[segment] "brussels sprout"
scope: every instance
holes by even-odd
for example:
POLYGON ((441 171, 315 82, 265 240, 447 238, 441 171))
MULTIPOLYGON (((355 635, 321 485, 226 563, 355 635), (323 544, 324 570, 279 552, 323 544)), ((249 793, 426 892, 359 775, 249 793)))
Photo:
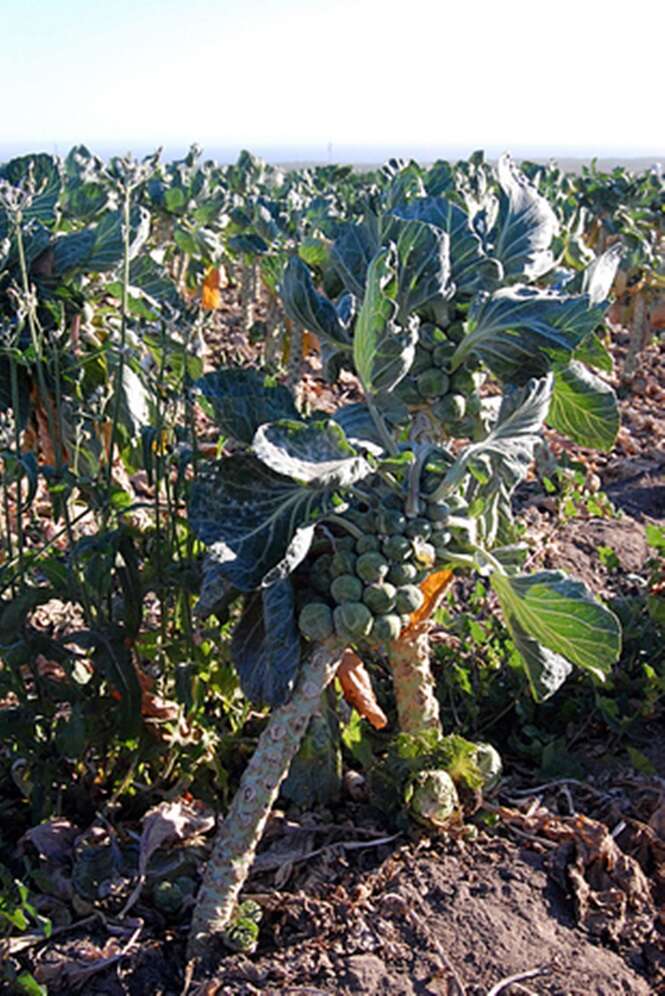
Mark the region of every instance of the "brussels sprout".
POLYGON ((478 442, 485 438, 486 434, 484 426, 475 418, 467 416, 455 425, 455 435, 459 438, 467 437, 473 441, 478 442))
POLYGON ((185 898, 181 889, 176 883, 166 880, 162 880, 153 888, 153 899, 156 907, 162 912, 166 914, 174 914, 178 913, 182 906, 185 898))
POLYGON ((418 610, 423 604, 425 599, 424 595, 420 589, 414 585, 405 585, 397 590, 396 599, 396 609, 401 614, 409 614, 418 610))
POLYGON ((449 774, 443 770, 436 769, 420 771, 409 780, 405 789, 404 797, 411 814, 416 821, 428 827, 440 828, 449 823, 459 806, 459 797, 455 786, 449 774))
POLYGON ((381 508, 376 515, 376 526, 379 532, 387 534, 404 533, 408 522, 402 512, 391 508, 381 508))
MULTIPOLYGON (((370 533, 361 537, 356 541, 355 548, 357 554, 361 555, 368 552, 378 551, 380 548, 380 541, 377 536, 370 533)), ((357 561, 356 563, 356 571, 357 569, 357 561)))
POLYGON ((349 535, 334 538, 334 547, 336 552, 353 552, 355 548, 355 540, 353 536, 349 535))
POLYGON ((394 492, 390 491, 384 495, 381 501, 381 504, 384 508, 397 510, 401 512, 403 505, 403 500, 401 496, 394 492))
POLYGON ((396 596, 396 587, 389 583, 385 582, 384 583, 372 584, 366 587, 362 596, 362 600, 374 614, 388 613, 394 608, 396 596))
POLYGON ((311 568, 311 574, 322 573, 329 572, 332 564, 332 554, 322 554, 312 561, 311 568))
POLYGON ((370 551, 359 556, 356 563, 355 569, 357 576, 367 583, 380 582, 385 578, 390 568, 389 563, 383 555, 377 552, 370 551))
POLYGON ((502 765, 502 760, 498 752, 491 744, 483 742, 479 742, 475 744, 474 760, 483 778, 483 783, 482 788, 484 792, 490 792, 497 787, 500 782, 503 770, 502 765))
POLYGON ((340 551, 333 556, 331 566, 331 573, 334 578, 345 574, 353 574, 355 570, 356 560, 355 554, 349 551, 340 551))
POLYGON ((470 371, 463 369, 458 369, 452 376, 450 380, 450 392, 463 394, 465 396, 469 396, 475 392, 476 387, 473 375, 470 371))
POLYGON ((334 630, 332 612, 328 605, 317 602, 312 602, 304 606, 298 617, 298 624, 300 631, 307 639, 320 642, 329 638, 334 630))
POLYGON ((418 391, 414 382, 408 378, 404 378, 397 386, 393 392, 404 404, 412 406, 418 405, 422 405, 423 399, 418 391))
POLYGON ((429 539, 432 533, 432 523, 427 519, 419 517, 411 520, 404 531, 406 536, 413 539, 417 538, 425 541, 429 539))
POLYGON ((387 643, 399 639, 402 627, 401 620, 399 616, 395 614, 380 615, 375 617, 370 635, 370 640, 377 643, 387 643))
POLYGON ((467 408, 467 401, 464 395, 457 393, 449 393, 434 405, 432 409, 433 416, 442 422, 455 422, 464 418, 467 408))
POLYGON ((447 338, 456 344, 460 343, 466 334, 464 323, 459 321, 453 323, 447 327, 446 332, 447 338))
POLYGON ((456 349, 455 344, 448 342, 436 346, 432 354, 432 359, 435 366, 441 368, 446 368, 455 352, 456 349))
POLYGON ((433 524, 444 524, 450 516, 450 507, 447 499, 446 501, 434 501, 428 502, 427 509, 427 516, 433 524))
POLYGON ((418 330, 418 345, 427 350, 433 350, 436 346, 446 342, 448 336, 446 332, 431 323, 423 323, 418 330))
POLYGON ((448 377, 442 370, 433 367, 420 374, 417 378, 417 389, 424 399, 429 399, 439 398, 448 391, 450 381, 448 377))
POLYGON ((441 530, 433 535, 432 542, 436 555, 440 557, 444 555, 452 539, 452 534, 447 530, 441 530))
POLYGON ((258 944, 262 914, 262 910, 259 904, 252 900, 246 900, 238 905, 233 916, 221 934, 221 939, 225 946, 231 950, 250 954, 254 953, 258 944))
POLYGON ((482 398, 477 394, 475 393, 466 398, 467 407, 466 410, 466 414, 470 416, 477 416, 480 414, 482 406, 482 398))
POLYGON ((413 582, 417 575, 417 567, 412 563, 407 562, 394 565, 389 571, 387 577, 387 581, 398 587, 413 582))
POLYGON ((361 580, 355 575, 344 574, 337 577, 333 580, 330 590, 331 594, 335 601, 339 603, 360 601, 363 591, 363 585, 361 580))
POLYGON ((398 535, 391 535, 382 544, 384 554, 391 560, 397 563, 404 561, 410 558, 412 551, 412 542, 404 536, 398 535))
POLYGON ((409 376, 412 378, 417 377, 419 374, 432 367, 432 356, 429 350, 417 346, 415 352, 414 360, 409 370, 409 376))
POLYGON ((369 609, 361 602, 344 602, 335 608, 333 615, 335 630, 339 636, 354 639, 358 639, 368 636, 372 628, 373 616, 369 609))
POLYGON ((181 891, 184 897, 187 898, 193 896, 197 889, 197 884, 193 878, 183 875, 175 879, 175 884, 181 891))

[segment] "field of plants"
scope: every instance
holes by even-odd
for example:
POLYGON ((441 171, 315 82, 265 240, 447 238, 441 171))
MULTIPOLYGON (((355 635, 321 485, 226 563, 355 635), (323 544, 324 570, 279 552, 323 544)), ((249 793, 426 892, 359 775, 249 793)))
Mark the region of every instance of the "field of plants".
POLYGON ((100 159, 80 145, 65 157, 25 155, 0 166, 0 989, 14 994, 439 994, 646 994, 665 991, 665 185, 661 170, 564 173, 558 166, 483 157, 426 166, 398 159, 368 173, 336 165, 280 171, 245 152, 229 167, 204 160, 197 146, 181 161, 100 159))

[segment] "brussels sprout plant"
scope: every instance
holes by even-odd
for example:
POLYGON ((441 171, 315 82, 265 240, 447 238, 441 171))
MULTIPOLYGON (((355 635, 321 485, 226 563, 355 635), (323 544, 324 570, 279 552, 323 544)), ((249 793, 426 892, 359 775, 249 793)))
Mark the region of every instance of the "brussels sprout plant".
MULTIPOLYGON (((341 225, 329 249, 323 294, 306 263, 294 253, 285 266, 279 287, 285 312, 295 324, 320 338, 327 374, 334 379, 343 368, 356 375, 363 401, 339 406, 332 416, 299 409, 288 389, 254 370, 220 370, 199 380, 200 394, 228 443, 224 457, 200 467, 188 506, 191 527, 207 548, 199 611, 223 617, 233 602, 238 608, 231 651, 243 691, 252 702, 274 708, 215 843, 194 914, 189 952, 196 954, 228 925, 272 804, 327 683, 333 679, 343 651, 351 646, 359 656, 383 652, 391 662, 401 732, 441 729, 427 645, 429 616, 453 571, 475 571, 489 578, 535 699, 552 696, 576 664, 601 681, 620 652, 619 622, 582 584, 557 571, 521 572, 527 550, 517 540, 510 499, 529 469, 546 423, 588 446, 610 447, 619 423, 614 395, 585 364, 594 354, 588 346, 602 320, 618 259, 615 249, 563 280, 552 247, 558 221, 546 202, 506 156, 475 191, 452 185, 441 197, 421 185, 395 182, 369 204, 361 221, 341 225)), ((435 773, 418 793, 443 780, 435 773)))

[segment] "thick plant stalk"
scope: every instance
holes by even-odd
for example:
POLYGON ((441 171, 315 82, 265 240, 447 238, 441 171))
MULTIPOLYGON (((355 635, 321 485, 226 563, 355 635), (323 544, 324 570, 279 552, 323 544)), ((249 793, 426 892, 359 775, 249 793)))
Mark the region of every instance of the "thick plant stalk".
POLYGON ((298 323, 294 321, 287 324, 287 330, 289 335, 288 370, 287 384, 292 392, 296 393, 300 383, 304 349, 303 346, 303 327, 298 323))
POLYGON ((281 313, 278 299, 275 294, 268 292, 268 305, 266 315, 266 332, 264 348, 265 363, 279 365, 279 351, 281 347, 281 334, 280 323, 281 313))
POLYGON ((248 332, 254 320, 254 292, 252 275, 253 271, 252 263, 244 260, 241 267, 241 308, 243 332, 248 332))
POLYGON ((634 300, 629 346, 624 362, 622 377, 623 381, 629 383, 634 377, 637 371, 638 363, 641 355, 648 345, 651 334, 651 328, 644 293, 636 293, 634 300))
POLYGON ((389 647, 389 661, 393 675, 393 682, 400 728, 403 733, 419 733, 426 730, 437 730, 443 732, 440 717, 439 703, 435 693, 435 684, 430 665, 430 643, 429 636, 431 625, 429 619, 416 626, 410 627, 398 640, 391 643, 389 647))
POLYGON ((317 646, 308 662, 289 702, 274 711, 244 772, 237 792, 226 817, 220 824, 195 907, 188 946, 188 958, 197 957, 203 954, 209 942, 226 928, 233 915, 238 896, 247 878, 270 811, 304 735, 310 719, 319 707, 322 692, 335 675, 344 648, 327 643, 317 646))

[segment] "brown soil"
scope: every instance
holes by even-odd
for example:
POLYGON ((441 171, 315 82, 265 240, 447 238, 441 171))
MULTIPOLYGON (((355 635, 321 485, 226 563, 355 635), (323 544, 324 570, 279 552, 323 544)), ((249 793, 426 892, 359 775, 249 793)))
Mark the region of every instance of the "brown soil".
POLYGON ((593 994, 649 994, 651 986, 615 952, 593 945, 575 925, 571 900, 548 879, 543 856, 500 839, 455 851, 436 843, 429 849, 407 846, 396 853, 373 875, 358 885, 359 897, 323 911, 326 928, 317 925, 313 936, 253 962, 243 958, 228 959, 214 975, 217 993, 375 993, 409 996, 420 993, 441 996, 463 989, 468 996, 484 996, 505 977, 536 970, 540 973, 527 983, 527 991, 570 996, 593 994))
MULTIPOLYGON (((596 942, 576 925, 572 896, 553 881, 549 855, 542 843, 526 848, 502 837, 487 837, 474 845, 430 839, 400 847, 372 873, 347 875, 347 885, 338 885, 318 899, 301 890, 291 893, 273 891, 266 908, 263 950, 253 957, 227 954, 206 968, 205 978, 188 986, 191 996, 222 996, 346 994, 371 993, 399 996, 427 994, 434 996, 486 996, 511 976, 523 976, 502 992, 559 996, 644 996, 660 990, 651 972, 648 945, 635 944, 620 951, 596 942)), ((130 957, 85 982, 77 991, 97 996, 150 993, 173 996, 186 992, 182 936, 168 941, 144 945, 130 957)), ((86 943, 72 937, 67 943, 49 945, 48 964, 79 962, 86 943)), ((58 986, 57 974, 50 973, 52 994, 71 992, 73 976, 58 986)))

